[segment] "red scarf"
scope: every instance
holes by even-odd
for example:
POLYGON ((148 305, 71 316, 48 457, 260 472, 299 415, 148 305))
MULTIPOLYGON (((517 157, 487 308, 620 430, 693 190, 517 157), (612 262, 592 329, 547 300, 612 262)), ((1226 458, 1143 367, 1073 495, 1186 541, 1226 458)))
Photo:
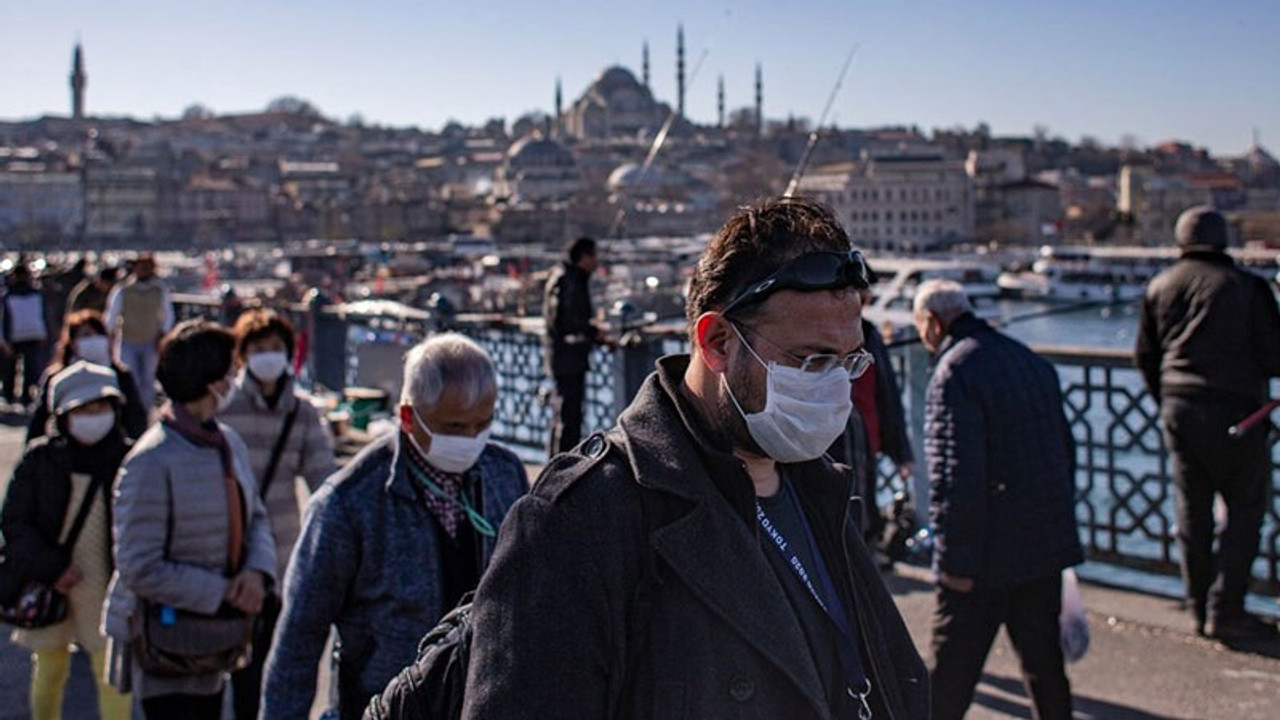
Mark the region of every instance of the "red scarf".
POLYGON ((239 572, 243 551, 245 528, 243 498, 234 470, 234 464, 229 444, 216 422, 202 423, 181 404, 169 402, 161 409, 161 421, 180 435, 199 447, 216 448, 220 455, 229 510, 228 553, 228 571, 232 574, 239 572))

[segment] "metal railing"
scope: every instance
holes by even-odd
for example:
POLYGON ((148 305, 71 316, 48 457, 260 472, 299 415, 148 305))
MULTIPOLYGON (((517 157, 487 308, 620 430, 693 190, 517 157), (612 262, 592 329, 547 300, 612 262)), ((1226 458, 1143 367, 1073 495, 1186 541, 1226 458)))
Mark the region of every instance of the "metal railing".
MULTIPOLYGON (((1166 574, 1178 574, 1176 532, 1171 470, 1160 427, 1158 410, 1126 352, 1038 346, 1034 349, 1056 365, 1062 383, 1066 414, 1077 444, 1077 519, 1088 557, 1102 562, 1166 574)), ((535 458, 544 450, 550 430, 549 382, 544 375, 539 323, 498 318, 455 321, 451 327, 473 338, 490 353, 498 370, 500 388, 493 437, 535 458)), ((609 427, 634 395, 658 356, 684 351, 688 344, 682 334, 632 333, 620 347, 597 347, 592 352, 584 413, 584 434, 609 427)), ((890 348, 894 371, 902 385, 908 424, 917 456, 913 490, 919 510, 928 495, 919 439, 923 422, 924 395, 930 372, 928 358, 918 345, 906 344, 890 348)), ((1272 441, 1273 472, 1260 554, 1254 572, 1258 589, 1270 595, 1280 594, 1280 489, 1274 482, 1280 475, 1280 444, 1272 441)), ((290 310, 297 325, 316 333, 311 346, 353 357, 352 328, 385 321, 358 317, 338 317, 328 310, 298 306, 290 310)), ((905 484, 888 462, 881 463, 879 501, 883 508, 905 484)), ((331 370, 310 378, 333 390, 340 390, 349 376, 331 370)), ((179 311, 179 315, 202 314, 213 308, 202 306, 179 311)))

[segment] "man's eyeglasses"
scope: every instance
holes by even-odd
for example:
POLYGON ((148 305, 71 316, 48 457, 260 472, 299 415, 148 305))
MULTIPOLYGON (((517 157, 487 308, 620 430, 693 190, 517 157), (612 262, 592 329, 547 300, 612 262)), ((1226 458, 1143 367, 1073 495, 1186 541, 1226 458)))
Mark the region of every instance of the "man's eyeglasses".
POLYGON ((851 379, 857 379, 866 373, 874 363, 874 358, 870 352, 865 349, 859 349, 842 356, 835 354, 814 354, 802 357, 787 350, 747 325, 730 321, 734 326, 764 341, 799 364, 799 369, 805 372, 822 373, 838 367, 844 368, 851 379))
POLYGON ((749 285, 727 304, 721 312, 725 315, 748 305, 761 302, 774 292, 785 289, 808 291, 845 288, 851 286, 864 289, 870 286, 868 269, 861 253, 854 250, 846 252, 821 251, 800 256, 787 263, 765 278, 749 285))

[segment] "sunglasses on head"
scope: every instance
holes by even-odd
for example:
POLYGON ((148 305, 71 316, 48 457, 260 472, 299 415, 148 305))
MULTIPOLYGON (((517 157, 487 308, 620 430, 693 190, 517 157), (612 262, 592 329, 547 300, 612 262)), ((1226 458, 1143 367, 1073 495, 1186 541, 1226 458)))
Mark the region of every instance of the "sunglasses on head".
POLYGON ((793 259, 765 278, 750 284, 725 306, 721 313, 727 315, 743 307, 764 301, 773 293, 785 289, 803 291, 812 291, 853 287, 864 289, 870 287, 868 268, 862 254, 854 249, 846 252, 823 251, 811 253, 793 259))

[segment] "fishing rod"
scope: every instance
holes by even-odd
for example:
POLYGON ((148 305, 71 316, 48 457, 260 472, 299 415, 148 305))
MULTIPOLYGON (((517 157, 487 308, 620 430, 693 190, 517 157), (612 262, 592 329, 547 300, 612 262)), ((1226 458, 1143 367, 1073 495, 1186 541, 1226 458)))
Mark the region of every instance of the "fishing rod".
MULTIPOLYGON (((636 181, 636 186, 641 187, 649 172, 656 157, 664 145, 669 134, 679 116, 678 109, 673 107, 667 117, 663 125, 651 144, 636 181)), ((620 202, 618 210, 606 236, 612 238, 619 230, 626 214, 626 204, 620 202)), ((709 48, 703 48, 688 79, 688 87, 693 85, 709 53, 709 48)), ((626 194, 624 190, 622 194, 624 200, 626 194)))
POLYGON ((1238 438, 1242 436, 1267 418, 1275 409, 1280 408, 1280 398, 1272 399, 1261 408, 1228 429, 1228 435, 1233 438, 1238 438))
POLYGON ((822 113, 817 123, 810 133, 804 150, 782 197, 787 198, 793 197, 805 172, 814 149, 819 139, 821 129, 826 122, 845 79, 854 57, 861 46, 855 42, 846 58, 834 86, 829 95, 822 113))

